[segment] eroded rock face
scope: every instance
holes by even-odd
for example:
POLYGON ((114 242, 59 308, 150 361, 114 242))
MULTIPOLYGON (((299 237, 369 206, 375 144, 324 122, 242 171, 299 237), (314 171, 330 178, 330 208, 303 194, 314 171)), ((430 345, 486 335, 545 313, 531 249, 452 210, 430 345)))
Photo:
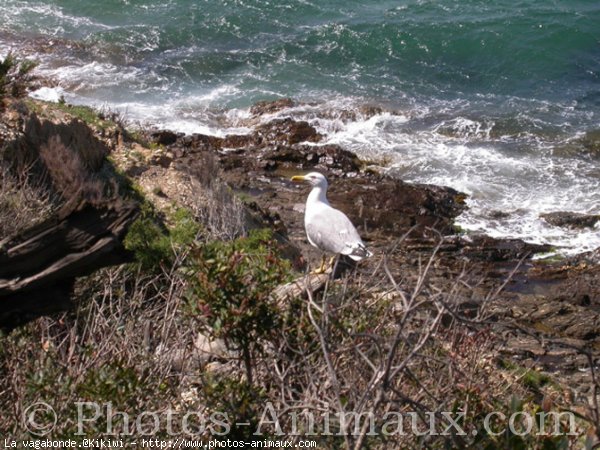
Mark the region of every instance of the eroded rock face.
POLYGON ((290 108, 296 105, 296 102, 289 98, 278 99, 280 100, 270 101, 262 101, 258 102, 251 107, 250 111, 253 116, 262 116, 268 114, 272 114, 279 111, 283 109, 290 108))
POLYGON ((259 125, 254 133, 260 137, 260 142, 271 144, 278 143, 291 145, 303 142, 318 142, 323 138, 315 129, 305 121, 297 121, 290 118, 275 119, 263 125, 259 125))
POLYGON ((343 178, 335 180, 336 184, 329 197, 331 202, 335 204, 341 209, 347 211, 350 218, 374 235, 382 238, 390 234, 399 237, 413 226, 434 228, 444 235, 454 234, 453 219, 464 210, 464 205, 459 200, 459 192, 449 188, 434 186, 408 184, 402 181, 381 176, 375 176, 368 178, 358 176, 354 178, 343 178))
POLYGON ((51 138, 58 138, 62 144, 76 152, 81 160, 91 172, 96 172, 101 168, 110 152, 110 148, 95 136, 92 130, 83 121, 72 119, 65 123, 57 123, 46 120, 41 120, 34 114, 22 115, 23 132, 14 136, 14 139, 6 143, 0 156, 5 160, 25 166, 30 166, 37 163, 39 156, 39 150, 41 146, 48 144, 51 138))
POLYGON ((579 229, 589 228, 593 228, 600 219, 600 215, 593 215, 571 212, 553 212, 542 214, 541 217, 550 224, 555 226, 579 229))

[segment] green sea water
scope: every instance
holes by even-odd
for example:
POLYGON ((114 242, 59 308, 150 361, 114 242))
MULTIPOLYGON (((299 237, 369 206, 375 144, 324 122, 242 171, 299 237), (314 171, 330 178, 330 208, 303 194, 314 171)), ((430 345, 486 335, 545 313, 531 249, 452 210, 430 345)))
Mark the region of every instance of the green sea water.
POLYGON ((450 185, 468 193, 470 210, 460 220, 461 227, 494 235, 518 237, 578 251, 599 246, 598 228, 579 233, 548 226, 538 214, 558 210, 600 213, 600 155, 591 154, 580 142, 600 128, 600 3, 589 0, 454 1, 258 0, 199 1, 195 0, 0 0, 0 54, 14 48, 41 60, 39 71, 58 80, 56 91, 39 95, 64 95, 69 101, 119 108, 132 119, 187 132, 219 134, 244 131, 249 106, 260 100, 290 97, 305 104, 280 113, 308 120, 328 137, 329 142, 338 143, 366 157, 386 156, 392 160, 390 172, 407 180, 450 185), (384 113, 345 121, 343 111, 360 111, 363 104, 382 106, 384 113))
POLYGON ((2 0, 7 17, 2 29, 25 34, 52 36, 80 42, 88 48, 90 59, 140 70, 139 88, 159 91, 168 87, 179 93, 201 93, 225 85, 232 85, 242 94, 222 101, 228 106, 244 106, 265 95, 301 98, 335 95, 364 96, 369 101, 399 101, 407 97, 425 100, 431 96, 447 100, 504 95, 559 102, 578 102, 579 107, 600 107, 600 3, 589 1, 359 1, 337 0, 317 1, 299 0, 270 1, 264 0, 201 1, 190 0, 26 1, 2 0))

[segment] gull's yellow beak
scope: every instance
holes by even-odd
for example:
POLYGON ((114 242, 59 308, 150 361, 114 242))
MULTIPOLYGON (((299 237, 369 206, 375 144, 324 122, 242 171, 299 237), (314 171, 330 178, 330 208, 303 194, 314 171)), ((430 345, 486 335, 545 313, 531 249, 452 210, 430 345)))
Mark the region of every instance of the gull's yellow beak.
POLYGON ((301 182, 305 181, 305 177, 301 175, 294 175, 296 176, 292 176, 291 181, 296 182, 301 182))

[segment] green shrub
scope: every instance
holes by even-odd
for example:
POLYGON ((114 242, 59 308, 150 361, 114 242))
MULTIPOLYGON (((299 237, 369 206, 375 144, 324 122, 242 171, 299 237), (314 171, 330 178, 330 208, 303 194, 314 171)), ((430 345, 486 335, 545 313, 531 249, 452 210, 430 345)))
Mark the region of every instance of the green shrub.
POLYGON ((209 243, 194 254, 191 270, 192 292, 190 303, 204 330, 214 337, 223 339, 228 347, 242 353, 248 381, 252 385, 252 360, 254 355, 262 350, 261 340, 274 336, 274 332, 281 324, 281 314, 271 294, 276 287, 289 279, 290 271, 289 263, 278 256, 275 244, 269 230, 255 230, 247 237, 228 242, 216 241, 209 243))
POLYGON ((255 436, 254 433, 257 428, 266 397, 262 391, 258 391, 255 387, 246 382, 227 377, 217 377, 209 373, 203 377, 202 394, 203 402, 209 411, 217 411, 224 414, 230 427, 229 432, 224 438, 234 440, 254 441, 264 439, 265 436, 255 436))
POLYGON ((163 225, 158 219, 150 207, 147 205, 142 208, 142 214, 131 226, 124 240, 125 248, 133 252, 137 261, 146 271, 170 266, 174 261, 177 253, 192 245, 201 228, 194 219, 190 211, 182 208, 177 209, 172 217, 172 225, 168 227, 163 225))
POLYGON ((29 60, 20 60, 15 57, 12 52, 9 52, 4 59, 0 61, 0 96, 9 93, 13 96, 16 97, 23 95, 26 90, 27 84, 30 78, 30 72, 36 67, 37 63, 29 60))

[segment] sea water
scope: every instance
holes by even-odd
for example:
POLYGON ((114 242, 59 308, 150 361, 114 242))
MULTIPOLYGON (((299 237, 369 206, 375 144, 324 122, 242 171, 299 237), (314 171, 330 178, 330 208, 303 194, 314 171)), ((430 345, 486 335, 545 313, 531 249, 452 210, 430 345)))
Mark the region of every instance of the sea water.
POLYGON ((120 110, 128 120, 189 133, 197 132, 218 135, 248 131, 249 107, 257 101, 292 97, 299 105, 276 113, 307 120, 334 142, 381 166, 391 174, 407 181, 451 186, 468 194, 468 209, 456 222, 465 230, 550 244, 566 254, 600 247, 600 229, 572 230, 548 225, 539 214, 556 211, 600 214, 600 155, 588 143, 594 135, 598 146, 600 123, 600 3, 587 0, 526 0, 516 1, 436 0, 365 1, 347 0, 59 0, 0 0, 0 56, 11 50, 39 60, 38 72, 57 80, 57 86, 33 94, 55 100, 62 96, 69 102, 120 110))

